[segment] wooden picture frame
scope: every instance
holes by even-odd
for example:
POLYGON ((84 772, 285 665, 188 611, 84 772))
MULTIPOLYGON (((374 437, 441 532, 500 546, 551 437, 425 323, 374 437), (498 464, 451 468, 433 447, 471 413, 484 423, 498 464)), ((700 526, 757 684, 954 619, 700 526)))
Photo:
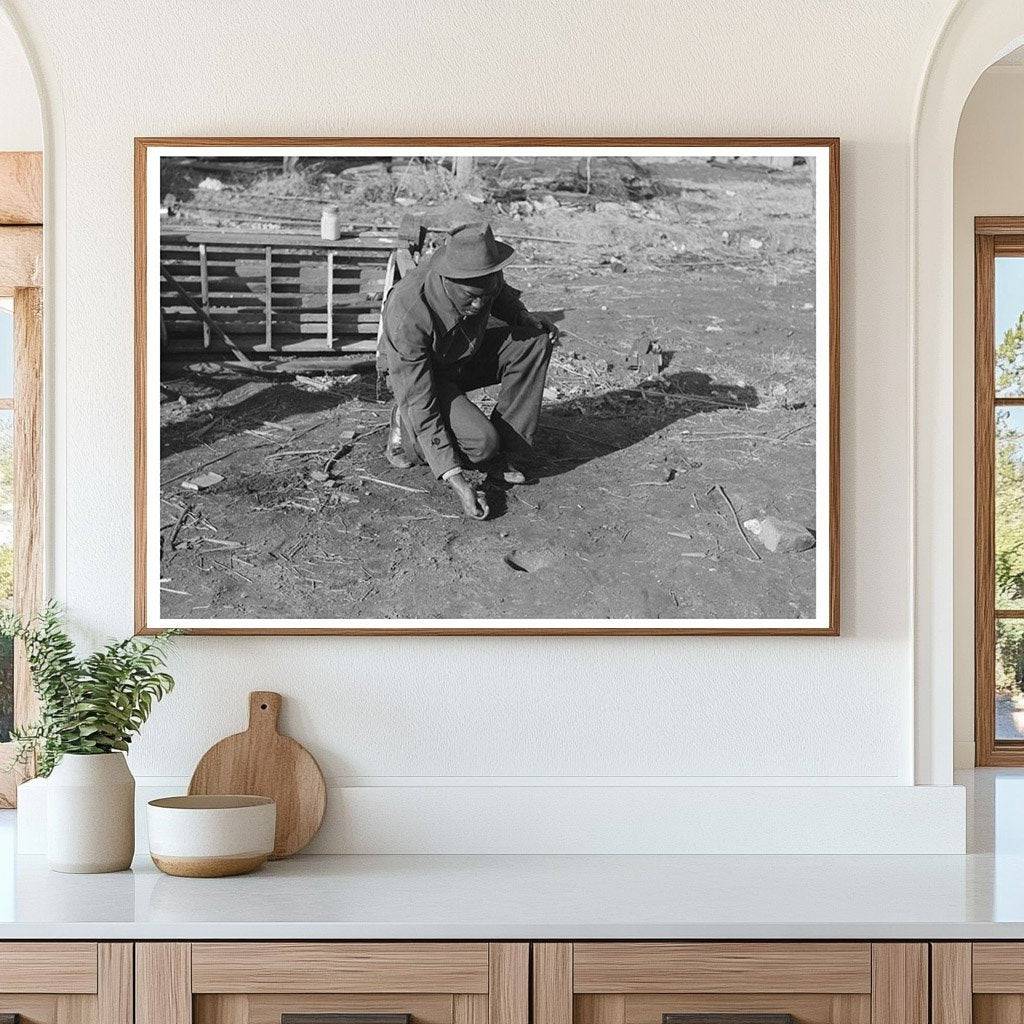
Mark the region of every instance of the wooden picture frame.
POLYGON ((317 138, 267 137, 245 138, 140 137, 135 140, 135 524, 135 617, 137 633, 150 634, 170 626, 201 635, 260 635, 593 636, 598 635, 675 636, 698 635, 749 636, 834 636, 839 634, 840 596, 840 392, 839 369, 840 297, 840 146, 838 138, 535 137, 527 138, 481 137, 317 138), (356 619, 309 623, 302 619, 220 623, 215 619, 181 623, 160 617, 153 565, 148 455, 154 451, 147 402, 147 388, 152 384, 154 332, 150 306, 153 283, 152 252, 155 199, 151 179, 162 152, 244 149, 301 155, 335 148, 368 152, 412 147, 443 147, 447 150, 506 147, 534 151, 552 147, 634 149, 640 154, 659 149, 681 149, 766 152, 765 160, 779 150, 797 150, 821 155, 828 197, 818 200, 819 223, 827 218, 827 227, 818 235, 817 275, 825 301, 814 306, 818 336, 827 338, 816 364, 828 407, 814 416, 819 464, 827 466, 827 481, 816 486, 818 546, 828 548, 818 565, 815 620, 784 619, 760 626, 757 620, 725 621, 719 626, 712 620, 637 620, 614 620, 576 625, 572 620, 530 621, 525 625, 514 619, 474 621, 466 626, 455 620, 403 620, 394 625, 378 620, 364 626, 356 619))

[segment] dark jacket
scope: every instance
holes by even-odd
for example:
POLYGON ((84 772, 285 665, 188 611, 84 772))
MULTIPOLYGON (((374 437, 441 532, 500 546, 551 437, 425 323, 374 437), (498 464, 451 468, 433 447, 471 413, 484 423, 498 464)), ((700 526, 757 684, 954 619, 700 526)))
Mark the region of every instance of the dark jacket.
POLYGON ((390 383, 431 469, 438 478, 460 464, 451 438, 441 416, 435 385, 436 376, 448 373, 454 376, 460 364, 470 361, 480 348, 489 318, 493 316, 514 326, 527 313, 518 291, 504 282, 490 307, 470 317, 462 317, 445 292, 440 275, 432 268, 437 258, 436 253, 400 281, 391 291, 384 306, 381 348, 390 376, 390 383))

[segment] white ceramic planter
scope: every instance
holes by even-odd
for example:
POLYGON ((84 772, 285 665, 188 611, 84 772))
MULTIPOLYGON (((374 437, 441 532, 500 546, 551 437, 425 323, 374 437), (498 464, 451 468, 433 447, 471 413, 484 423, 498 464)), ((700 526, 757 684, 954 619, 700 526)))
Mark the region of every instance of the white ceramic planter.
POLYGON ((91 755, 64 755, 47 780, 47 862, 51 870, 69 873, 100 873, 124 870, 130 867, 134 853, 134 805, 135 781, 121 752, 91 755))

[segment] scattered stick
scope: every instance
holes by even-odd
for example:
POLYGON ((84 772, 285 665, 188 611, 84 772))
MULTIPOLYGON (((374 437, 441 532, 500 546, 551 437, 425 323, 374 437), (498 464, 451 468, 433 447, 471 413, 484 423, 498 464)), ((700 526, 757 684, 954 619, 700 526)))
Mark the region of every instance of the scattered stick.
POLYGON ((330 448, 322 448, 320 449, 296 450, 282 450, 271 453, 266 456, 267 460, 285 457, 301 456, 319 454, 324 454, 334 450, 330 448))
POLYGON ((410 493, 429 493, 426 489, 406 486, 388 481, 368 475, 362 475, 358 478, 362 481, 373 482, 385 486, 393 488, 410 493))
POLYGON ((666 535, 682 539, 692 539, 692 535, 687 533, 668 531, 666 535))
POLYGON ((179 534, 183 526, 185 520, 192 511, 192 506, 188 505, 184 509, 174 525, 172 532, 168 540, 167 546, 168 550, 173 551, 179 534))
POLYGON ((241 452, 248 451, 270 446, 273 442, 264 442, 253 445, 237 447, 223 454, 205 462, 191 469, 185 471, 175 476, 161 481, 161 488, 189 476, 199 472, 199 471, 241 452))
POLYGON ((732 515, 736 528, 748 549, 757 561, 762 561, 761 557, 751 544, 741 523, 732 501, 724 489, 720 484, 716 484, 714 489, 721 495, 726 502, 732 515))

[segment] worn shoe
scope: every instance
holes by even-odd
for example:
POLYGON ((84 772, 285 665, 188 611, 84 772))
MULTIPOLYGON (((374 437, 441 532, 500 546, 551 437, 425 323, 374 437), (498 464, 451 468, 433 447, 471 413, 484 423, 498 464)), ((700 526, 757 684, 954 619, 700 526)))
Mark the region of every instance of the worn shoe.
POLYGON ((407 470, 416 465, 416 461, 406 453, 403 441, 400 418, 397 403, 392 408, 390 421, 384 453, 388 463, 396 469, 407 470))

